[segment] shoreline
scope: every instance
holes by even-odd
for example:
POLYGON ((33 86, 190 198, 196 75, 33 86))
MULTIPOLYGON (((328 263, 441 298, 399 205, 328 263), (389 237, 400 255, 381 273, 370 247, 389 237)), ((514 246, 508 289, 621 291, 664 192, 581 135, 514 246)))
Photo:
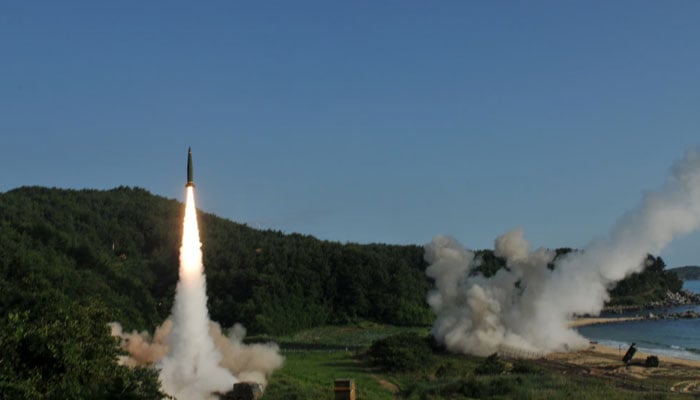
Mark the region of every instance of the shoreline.
POLYGON ((639 305, 605 305, 600 312, 612 314, 621 314, 633 312, 648 312, 682 306, 696 306, 700 305, 700 293, 696 293, 686 289, 682 289, 677 292, 667 292, 664 300, 655 301, 639 305))
MULTIPOLYGON (((635 316, 633 317, 581 317, 574 320, 569 323, 569 328, 577 328, 587 326, 628 322, 654 320, 662 320, 657 317, 653 318, 642 316, 635 316)), ((646 357, 652 355, 656 356, 663 362, 700 368, 700 360, 679 357, 666 354, 662 349, 653 353, 648 352, 653 349, 644 349, 647 351, 642 351, 638 349, 635 357, 646 357)), ((588 348, 580 351, 596 351, 603 354, 622 356, 627 349, 616 349, 610 346, 591 341, 588 348)))
MULTIPOLYGON (((602 317, 577 317, 570 321, 568 325, 570 328, 574 328, 591 325, 604 324, 619 323, 632 321, 663 320, 700 319, 700 312, 693 310, 685 310, 687 311, 679 312, 661 313, 655 314, 650 312, 645 315, 624 316, 602 317)), ((690 306, 699 306, 694 304, 690 306)))
POLYGON ((569 322, 568 326, 571 328, 576 328, 586 326, 604 324, 620 323, 624 322, 635 321, 641 321, 647 319, 642 316, 634 316, 632 317, 580 317, 573 320, 569 322))
MULTIPOLYGON (((678 365, 700 369, 700 360, 693 360, 670 356, 662 354, 653 354, 638 350, 634 356, 634 360, 642 359, 643 360, 650 356, 654 356, 658 357, 661 363, 678 365)), ((588 347, 592 351, 596 351, 602 354, 618 356, 621 359, 627 349, 620 350, 609 346, 599 344, 595 344, 588 347)))
MULTIPOLYGON (((576 351, 568 352, 556 352, 545 356, 546 359, 563 361, 574 364, 594 364, 598 363, 603 359, 610 363, 619 363, 619 367, 628 367, 623 364, 622 359, 627 349, 618 349, 597 343, 594 343, 583 349, 576 351)), ((640 368, 644 370, 655 370, 655 368, 649 368, 637 365, 640 360, 644 360, 649 356, 653 355, 658 357, 662 367, 663 366, 673 365, 678 366, 689 367, 700 370, 700 360, 692 360, 674 357, 661 354, 652 354, 639 350, 634 354, 633 362, 630 367, 640 368)))
POLYGON ((625 364, 622 359, 626 351, 622 349, 615 349, 604 345, 592 344, 586 348, 575 351, 563 353, 552 353, 544 357, 542 362, 559 367, 564 373, 583 374, 598 378, 615 381, 620 386, 632 387, 636 390, 663 393, 680 393, 698 396, 700 392, 700 361, 695 361, 660 355, 658 366, 648 367, 644 365, 649 354, 638 350, 629 364, 625 364))

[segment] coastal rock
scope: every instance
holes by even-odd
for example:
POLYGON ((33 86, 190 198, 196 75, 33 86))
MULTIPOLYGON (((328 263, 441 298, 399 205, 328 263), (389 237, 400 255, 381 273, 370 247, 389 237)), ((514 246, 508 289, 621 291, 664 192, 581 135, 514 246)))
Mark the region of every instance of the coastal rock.
POLYGON ((669 291, 666 294, 666 299, 665 303, 672 305, 680 305, 695 304, 700 303, 700 295, 691 292, 684 289, 676 293, 669 291))
POLYGON ((604 307, 603 312, 613 314, 620 314, 634 312, 667 308, 682 305, 700 304, 700 295, 683 289, 682 291, 676 292, 667 291, 664 300, 650 302, 643 305, 616 305, 604 307))
POLYGON ((661 319, 671 320, 684 319, 695 319, 700 318, 700 314, 696 311, 692 310, 687 310, 683 312, 670 313, 661 315, 661 319))

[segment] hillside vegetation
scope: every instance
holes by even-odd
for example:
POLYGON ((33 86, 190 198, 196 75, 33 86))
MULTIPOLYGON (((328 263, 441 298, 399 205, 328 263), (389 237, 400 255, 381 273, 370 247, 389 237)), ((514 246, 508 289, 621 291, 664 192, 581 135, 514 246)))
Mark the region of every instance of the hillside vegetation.
MULTIPOLYGON (((150 329, 170 314, 178 272, 178 254, 181 237, 182 203, 153 195, 143 189, 122 187, 107 191, 50 189, 26 186, 0 195, 0 289, 4 295, 0 300, 2 311, 27 309, 35 295, 49 291, 60 297, 78 301, 99 301, 127 328, 150 329)), ((199 217, 211 317, 226 327, 240 321, 253 333, 261 332, 276 334, 332 323, 341 323, 362 319, 382 321, 397 325, 426 325, 432 320, 424 299, 430 284, 424 274, 423 249, 418 246, 407 246, 342 244, 318 240, 310 236, 258 230, 201 212, 199 217)))
MULTIPOLYGON (((106 191, 53 189, 37 187, 25 187, 0 194, 0 289, 4 295, 0 300, 2 313, 26 310, 41 296, 46 294, 78 302, 96 301, 110 310, 113 319, 122 322, 127 328, 150 329, 169 315, 177 279, 178 254, 183 206, 177 201, 153 195, 143 189, 122 187, 106 191)), ((240 321, 253 333, 282 334, 317 326, 367 320, 406 326, 430 325, 433 320, 424 298, 432 283, 424 275, 425 264, 422 247, 379 244, 344 244, 319 240, 311 236, 258 230, 201 211, 199 217, 211 317, 226 327, 240 321)), ((676 276, 663 270, 663 260, 649 255, 648 269, 619 283, 613 292, 613 303, 622 304, 663 299, 666 290, 679 291, 681 284, 676 276)), ((477 252, 483 260, 481 270, 487 277, 506 264, 487 249, 477 252)), ((557 249, 560 255, 571 249, 557 249)))
MULTIPOLYGON (((106 323, 119 320, 126 329, 151 330, 170 314, 177 278, 183 204, 136 188, 121 187, 106 191, 24 187, 0 194, 0 346, 6 351, 0 359, 0 399, 126 398, 157 399, 164 397, 158 391, 157 376, 153 370, 131 370, 115 365, 116 343, 110 336, 106 323)), ((199 217, 211 318, 226 327, 240 321, 251 333, 278 336, 321 326, 373 321, 396 326, 431 326, 433 319, 425 300, 432 283, 426 278, 422 247, 379 244, 344 244, 319 240, 311 236, 258 230, 202 212, 199 217)), ((680 283, 675 274, 664 272, 662 259, 649 256, 648 269, 621 282, 613 293, 613 302, 626 303, 663 299, 666 290, 679 290, 680 283)), ((488 277, 506 264, 486 249, 477 253, 484 260, 480 270, 488 277)))
POLYGON ((680 267, 669 269, 669 271, 677 275, 679 279, 684 280, 700 280, 700 266, 683 266, 685 267, 680 267))

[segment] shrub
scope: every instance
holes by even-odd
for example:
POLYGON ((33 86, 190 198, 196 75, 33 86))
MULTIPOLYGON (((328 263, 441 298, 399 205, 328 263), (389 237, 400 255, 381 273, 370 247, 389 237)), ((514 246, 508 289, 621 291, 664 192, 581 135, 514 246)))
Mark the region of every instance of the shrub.
POLYGON ((415 333, 401 333, 403 334, 394 335, 374 342, 368 352, 374 364, 387 370, 394 371, 415 371, 429 365, 432 359, 432 352, 428 340, 415 333))
POLYGON ((502 373, 505 371, 505 364, 499 360, 498 355, 495 353, 486 358, 482 363, 475 368, 474 372, 478 375, 494 375, 502 373))
POLYGON ((513 364, 511 372, 518 374, 531 374, 538 373, 539 371, 536 367, 531 364, 524 361, 517 361, 513 363, 513 364))

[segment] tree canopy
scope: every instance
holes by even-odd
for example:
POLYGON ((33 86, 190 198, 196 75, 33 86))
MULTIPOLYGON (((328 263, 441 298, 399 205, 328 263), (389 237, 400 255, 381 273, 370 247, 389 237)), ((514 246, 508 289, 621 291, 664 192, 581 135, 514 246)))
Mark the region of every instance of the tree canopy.
MULTIPOLYGON (((183 205, 179 202, 152 195, 143 189, 122 187, 107 191, 50 189, 38 187, 24 187, 0 195, 0 264, 4 297, 0 301, 1 310, 21 310, 33 301, 32 297, 50 288, 66 298, 76 301, 98 300, 127 328, 146 329, 154 326, 170 315, 178 271, 178 252, 181 238, 183 205)), ((340 323, 363 319, 373 320, 399 325, 429 324, 432 318, 424 300, 430 284, 424 274, 423 250, 420 246, 368 245, 322 241, 311 236, 258 230, 200 211, 199 218, 211 318, 226 326, 241 322, 253 333, 283 333, 328 323, 340 323)))

